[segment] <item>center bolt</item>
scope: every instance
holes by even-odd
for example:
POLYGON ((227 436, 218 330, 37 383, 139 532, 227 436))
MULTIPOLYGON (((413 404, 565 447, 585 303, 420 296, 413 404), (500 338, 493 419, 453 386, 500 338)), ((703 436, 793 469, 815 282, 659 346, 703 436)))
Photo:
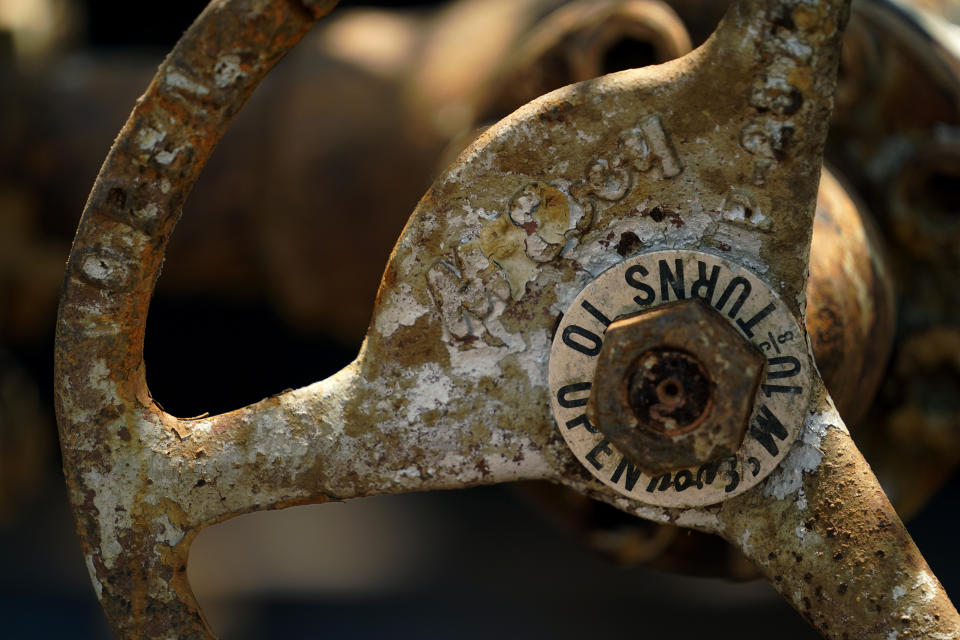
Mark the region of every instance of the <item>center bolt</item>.
POLYGON ((688 299, 666 304, 645 312, 614 321, 607 328, 599 355, 587 409, 587 417, 628 459, 648 473, 659 473, 697 466, 734 455, 743 440, 765 361, 758 349, 744 338, 722 315, 699 299, 688 299))
POLYGON ((628 401, 635 417, 645 428, 671 437, 690 432, 699 427, 709 415, 712 404, 710 379, 705 369, 696 358, 683 351, 668 349, 653 349, 642 354, 636 361, 627 381, 628 401))

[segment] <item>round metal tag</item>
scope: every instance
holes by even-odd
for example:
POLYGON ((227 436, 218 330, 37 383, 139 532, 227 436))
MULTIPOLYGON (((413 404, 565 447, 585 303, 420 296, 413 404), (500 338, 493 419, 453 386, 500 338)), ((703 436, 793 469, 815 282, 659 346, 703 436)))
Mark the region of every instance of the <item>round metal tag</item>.
POLYGON ((549 380, 553 413, 561 433, 578 459, 596 478, 619 493, 646 504, 667 507, 688 507, 710 505, 739 494, 759 483, 779 464, 798 436, 805 417, 811 383, 811 365, 804 330, 777 294, 753 273, 738 264, 708 253, 692 251, 657 251, 633 257, 602 273, 582 290, 560 322, 552 346, 549 365, 549 380), (638 313, 673 301, 698 297, 718 311, 748 341, 757 347, 766 360, 743 441, 734 455, 697 466, 656 474, 648 473, 629 460, 587 419, 586 407, 606 327, 617 318, 638 313))

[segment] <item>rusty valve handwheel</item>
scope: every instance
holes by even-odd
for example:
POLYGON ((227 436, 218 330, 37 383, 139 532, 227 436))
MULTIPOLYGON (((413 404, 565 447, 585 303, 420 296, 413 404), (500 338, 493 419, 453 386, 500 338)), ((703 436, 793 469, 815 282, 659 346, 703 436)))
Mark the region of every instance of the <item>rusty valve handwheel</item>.
POLYGON ((537 99, 488 130, 440 177, 419 204, 388 262, 365 343, 355 362, 328 379, 227 414, 187 421, 168 415, 153 402, 145 383, 142 348, 148 305, 168 240, 187 194, 233 115, 270 68, 335 2, 302 0, 214 0, 164 62, 111 149, 86 206, 70 256, 56 333, 56 401, 69 494, 94 588, 117 635, 124 638, 212 637, 185 578, 188 549, 199 529, 237 514, 310 502, 529 479, 549 479, 642 517, 718 533, 740 548, 791 603, 825 636, 840 638, 956 638, 960 619, 847 434, 816 372, 802 327, 808 253, 826 123, 832 104, 840 34, 849 9, 845 0, 743 0, 733 7, 706 45, 673 62, 575 84, 537 99))

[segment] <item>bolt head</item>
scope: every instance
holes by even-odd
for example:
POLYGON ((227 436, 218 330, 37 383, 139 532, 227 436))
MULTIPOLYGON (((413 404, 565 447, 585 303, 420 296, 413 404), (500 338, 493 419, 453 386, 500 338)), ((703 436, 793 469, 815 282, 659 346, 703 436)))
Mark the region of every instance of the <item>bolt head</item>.
POLYGON ((759 350, 742 336, 722 315, 698 298, 669 303, 639 314, 616 320, 607 328, 598 360, 587 409, 588 417, 629 459, 649 473, 659 473, 697 466, 732 455, 737 451, 745 434, 765 361, 759 350))

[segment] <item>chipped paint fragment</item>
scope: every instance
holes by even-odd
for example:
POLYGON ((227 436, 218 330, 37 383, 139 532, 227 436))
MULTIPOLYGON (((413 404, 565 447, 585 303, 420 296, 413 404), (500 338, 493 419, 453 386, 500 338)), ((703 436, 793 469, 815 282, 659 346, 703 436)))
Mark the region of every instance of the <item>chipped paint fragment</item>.
POLYGON ((417 372, 414 384, 408 392, 406 417, 408 422, 412 423, 417 422, 423 413, 430 410, 441 409, 449 402, 454 385, 453 381, 446 374, 436 363, 427 363, 417 372))
POLYGON ((138 148, 145 151, 152 151, 156 145, 164 140, 166 136, 166 132, 160 131, 151 127, 145 127, 139 131, 136 137, 135 142, 138 148))
POLYGON ((172 149, 160 151, 154 156, 157 162, 163 165, 168 165, 175 159, 180 152, 184 150, 187 146, 186 144, 182 144, 172 149))
POLYGON ((821 442, 828 428, 843 424, 840 418, 832 408, 828 412, 811 414, 805 421, 798 439, 780 465, 772 472, 763 488, 763 495, 783 500, 789 496, 794 496, 806 504, 806 496, 801 494, 803 476, 816 470, 823 457, 821 442))
POLYGON ((157 539, 163 542, 170 547, 174 547, 184 538, 184 533, 180 528, 175 526, 170 520, 166 513, 161 515, 155 519, 156 527, 160 530, 157 534, 157 539))
POLYGON ((89 555, 85 555, 85 562, 91 582, 98 600, 102 598, 103 586, 97 576, 97 572, 93 560, 93 556, 88 554, 89 555))
POLYGON ((233 84, 246 75, 240 65, 241 61, 240 57, 234 54, 228 54, 220 57, 214 67, 214 82, 218 88, 225 88, 233 84))
POLYGON ((180 71, 171 69, 167 71, 165 78, 165 82, 168 86, 177 88, 194 94, 200 96, 204 96, 210 93, 208 88, 190 79, 180 71))
POLYGON ((157 214, 159 210, 156 204, 152 203, 149 203, 142 208, 137 210, 136 214, 140 219, 147 220, 153 219, 157 214))
POLYGON ((401 283, 396 289, 391 292, 377 313, 375 323, 377 331, 385 337, 389 337, 402 326, 413 326, 419 318, 430 311, 428 307, 419 303, 414 296, 412 287, 406 283, 401 283))
POLYGON ((514 225, 507 216, 500 216, 492 222, 483 226, 480 233, 479 245, 484 255, 499 266, 503 272, 509 284, 512 300, 518 300, 523 297, 527 283, 535 279, 539 272, 536 262, 528 257, 525 250, 527 236, 524 230, 514 225))

